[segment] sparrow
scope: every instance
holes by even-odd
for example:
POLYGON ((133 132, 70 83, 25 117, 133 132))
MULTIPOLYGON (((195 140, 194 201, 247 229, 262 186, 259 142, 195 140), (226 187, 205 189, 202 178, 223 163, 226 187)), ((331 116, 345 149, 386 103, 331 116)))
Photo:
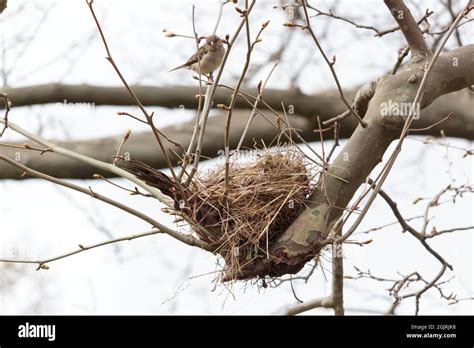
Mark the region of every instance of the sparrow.
POLYGON ((189 69, 198 73, 205 75, 210 74, 218 68, 221 64, 225 53, 225 49, 222 41, 217 35, 212 35, 207 38, 205 44, 202 45, 195 54, 192 55, 185 63, 170 70, 169 72, 184 68, 185 69, 189 69))

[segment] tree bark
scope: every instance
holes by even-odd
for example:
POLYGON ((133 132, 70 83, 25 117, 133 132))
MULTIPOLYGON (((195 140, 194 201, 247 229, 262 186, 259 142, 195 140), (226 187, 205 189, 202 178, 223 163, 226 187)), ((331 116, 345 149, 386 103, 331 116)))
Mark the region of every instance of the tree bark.
MULTIPOLYGON (((443 96, 422 112, 420 119, 415 121, 414 127, 425 128, 440 120, 450 112, 454 115, 452 119, 440 125, 415 134, 437 136, 442 128, 447 136, 474 140, 474 116, 471 111, 474 107, 474 96, 466 90, 443 96)), ((264 100, 279 109, 280 105, 277 98, 283 98, 287 106, 293 105, 298 114, 290 115, 291 124, 302 131, 302 136, 308 141, 319 141, 319 134, 312 131, 316 128, 315 115, 319 115, 323 121, 343 112, 345 108, 336 91, 326 92, 313 96, 291 93, 286 94, 282 91, 266 90, 264 100)), ((132 104, 127 95, 120 96, 121 88, 108 87, 74 86, 41 88, 29 87, 6 90, 13 101, 14 107, 54 101, 60 102, 65 96, 69 102, 74 96, 76 102, 85 102, 97 91, 94 102, 132 104), (55 90, 60 92, 55 96, 55 90)), ((0 153, 19 160, 32 168, 59 178, 90 179, 96 171, 92 168, 82 166, 74 161, 52 153, 41 154, 29 150, 0 147, 0 153)), ((155 140, 152 132, 133 133, 125 145, 122 153, 127 152, 132 156, 156 168, 162 168, 166 166, 163 156, 155 145, 155 140)), ((97 139, 64 142, 51 140, 52 142, 94 158, 111 162, 122 139, 122 135, 97 139)), ((149 95, 150 99, 145 99, 151 105, 155 105, 158 91, 166 91, 165 95, 159 94, 163 105, 176 106, 176 97, 191 108, 197 106, 194 96, 195 89, 186 87, 153 88, 143 87, 141 95, 149 95), (172 96, 173 100, 166 100, 166 95, 172 96)), ((212 158, 218 156, 223 148, 223 132, 225 121, 225 114, 210 118, 202 154, 212 158)), ((261 139, 269 144, 277 133, 273 126, 257 115, 243 145, 252 149, 254 139, 261 139)), ((176 141, 187 147, 195 122, 186 122, 164 128, 163 131, 176 141)), ((231 149, 237 145, 250 113, 241 109, 236 110, 230 136, 231 149)), ((0 179, 21 179, 17 170, 6 163, 0 161, 0 179)), ((349 116, 341 124, 340 139, 350 137, 358 123, 349 116)), ((325 139, 331 139, 332 131, 325 133, 325 139)), ((356 90, 350 90, 348 96, 353 96, 356 90)), ((246 103, 241 103, 240 107, 251 107, 246 103)), ((99 173, 110 177, 111 173, 99 173)), ((274 119, 269 113, 265 112, 269 118, 274 119)), ((169 148, 174 148, 172 144, 167 144, 169 148)), ((21 146, 24 142, 16 142, 21 146)))
MULTIPOLYGON (((383 116, 381 112, 383 106, 390 102, 394 104, 409 103, 414 100, 420 81, 413 83, 413 74, 419 73, 425 65, 425 61, 411 64, 395 75, 385 77, 379 82, 364 119, 369 125, 365 128, 358 127, 329 168, 327 173, 323 174, 317 188, 309 200, 311 202, 308 206, 270 249, 272 258, 262 259, 260 264, 244 271, 241 278, 264 273, 274 276, 297 272, 320 251, 333 227, 342 215, 358 188, 363 184, 376 165, 381 162, 384 154, 390 144, 400 136, 407 114, 400 116, 383 116)), ((420 107, 424 108, 442 95, 474 85, 474 45, 469 45, 454 50, 438 58, 428 79, 420 107)))
MULTIPOLYGON (((54 103, 90 103, 98 106, 102 105, 135 106, 134 102, 124 87, 112 87, 85 85, 67 85, 54 83, 50 84, 13 88, 5 88, 0 91, 8 95, 14 107, 54 103)), ((342 106, 338 110, 343 110, 342 105, 334 91, 323 92, 316 95, 306 95, 296 90, 287 90, 267 89, 264 93, 263 100, 276 110, 281 110, 281 102, 285 102, 286 108, 293 104, 295 113, 305 116, 312 117, 327 109, 330 111, 334 109, 332 105, 335 101, 342 106)), ((197 108, 198 102, 196 97, 199 93, 198 87, 176 86, 159 87, 135 85, 131 87, 144 106, 158 106, 168 108, 175 108, 182 107, 192 109, 197 108)), ((229 102, 232 93, 230 89, 222 87, 217 89, 214 98, 214 104, 225 104, 229 102)), ((235 109, 247 109, 252 107, 242 98, 236 98, 235 109)), ((241 92, 257 95, 257 91, 243 88, 241 92)), ((357 90, 351 90, 347 92, 348 97, 353 96, 357 90)), ((0 104, 0 109, 4 107, 0 104)))

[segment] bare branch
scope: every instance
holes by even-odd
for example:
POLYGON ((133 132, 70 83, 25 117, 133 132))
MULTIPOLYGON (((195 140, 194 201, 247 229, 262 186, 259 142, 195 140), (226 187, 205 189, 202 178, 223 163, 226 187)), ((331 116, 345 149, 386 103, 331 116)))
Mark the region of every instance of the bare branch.
MULTIPOLYGON (((206 127, 213 99, 215 94, 227 60, 231 50, 240 33, 240 32, 246 21, 245 17, 239 25, 230 41, 228 39, 228 47, 223 58, 221 65, 213 84, 207 89, 204 106, 200 116, 199 135, 197 142, 198 142, 194 156, 194 162, 190 173, 187 180, 188 185, 191 181, 198 168, 203 144, 206 127)), ((247 9, 247 15, 251 12, 255 4, 255 0, 253 0, 247 9)), ((188 147, 188 152, 191 153, 194 146, 191 142, 191 152, 188 147)), ((183 172, 186 168, 183 165, 183 172)))
POLYGON ((148 114, 148 113, 143 105, 131 88, 113 59, 107 43, 107 41, 101 27, 98 19, 94 11, 93 6, 93 0, 86 0, 86 2, 97 26, 98 30, 106 51, 107 55, 106 59, 110 62, 121 81, 128 92, 145 117, 147 122, 151 128, 153 132, 165 159, 168 167, 178 187, 181 192, 181 197, 186 197, 182 191, 181 183, 176 176, 170 159, 161 139, 160 133, 154 125, 153 118, 153 114, 148 114))
POLYGON ((294 315, 298 314, 317 308, 333 308, 332 297, 330 296, 326 296, 328 297, 324 297, 311 300, 305 302, 289 308, 285 310, 284 314, 287 315, 294 315))
MULTIPOLYGON (((306 301, 295 306, 287 308, 284 312, 285 315, 295 315, 317 308, 333 308, 335 315, 344 315, 343 282, 344 278, 343 271, 343 260, 342 245, 334 242, 332 246, 332 285, 331 294, 328 296, 306 301)), ((311 272, 309 276, 313 273, 311 272)))
MULTIPOLYGON (((25 130, 19 126, 9 121, 9 128, 16 132, 37 143, 44 146, 52 152, 56 153, 69 158, 76 160, 104 171, 111 172, 118 176, 125 178, 133 182, 151 194, 157 199, 168 207, 172 207, 174 203, 169 197, 163 194, 158 190, 145 184, 145 183, 138 179, 133 175, 126 171, 112 164, 100 161, 61 147, 59 146, 44 140, 37 136, 25 130)), ((0 118, 0 123, 5 123, 5 121, 0 118)))
MULTIPOLYGON (((383 30, 378 29, 372 26, 364 25, 356 22, 350 19, 340 16, 336 15, 331 9, 329 12, 325 12, 318 9, 313 6, 309 6, 307 7, 317 12, 317 14, 311 17, 325 16, 340 20, 350 24, 359 29, 363 29, 370 30, 374 32, 376 37, 381 37, 387 34, 395 32, 400 30, 400 26, 394 27, 389 29, 383 30)), ((427 10, 423 17, 420 18, 417 23, 418 25, 420 24, 433 14, 433 11, 429 11, 427 10)))
POLYGON ((86 246, 80 244, 78 249, 73 251, 69 252, 56 256, 39 260, 13 259, 0 259, 0 262, 7 263, 38 264, 37 270, 44 269, 49 269, 48 263, 63 259, 86 251, 107 245, 118 243, 118 242, 129 241, 136 239, 150 236, 162 233, 164 233, 158 229, 154 229, 147 232, 139 233, 123 237, 111 239, 106 241, 86 246))
POLYGON ((246 125, 242 133, 242 135, 236 148, 236 152, 238 152, 242 146, 250 126, 256 114, 258 105, 260 101, 262 98, 264 91, 268 81, 269 81, 270 77, 277 66, 279 62, 278 59, 274 64, 272 68, 266 78, 264 82, 259 84, 258 89, 258 94, 256 99, 253 105, 251 114, 250 115, 246 125))
MULTIPOLYGON (((426 237, 424 233, 420 233, 407 223, 399 211, 397 205, 389 196, 389 195, 382 190, 378 192, 390 207, 395 216, 404 230, 407 231, 420 241, 420 242, 443 266, 447 266, 451 271, 453 268, 449 263, 434 250, 431 247, 426 241, 426 237)), ((425 226, 426 224, 426 216, 425 218, 425 226)), ((373 181, 368 182, 373 184, 373 181)))
POLYGON ((3 93, 0 93, 0 97, 3 99, 4 103, 5 114, 4 115, 4 125, 2 130, 0 133, 0 138, 2 137, 8 127, 8 115, 11 109, 11 102, 7 94, 3 93))
POLYGON ((0 159, 18 168, 24 172, 35 177, 40 178, 91 196, 91 197, 102 201, 108 204, 116 207, 149 223, 156 228, 157 228, 163 233, 165 233, 178 240, 186 244, 199 247, 202 249, 210 251, 213 249, 205 243, 191 236, 180 233, 169 228, 148 216, 132 208, 93 191, 90 187, 87 189, 72 183, 59 179, 50 176, 31 169, 26 166, 3 155, 0 155, 0 159))
POLYGON ((330 61, 322 48, 312 28, 309 15, 307 9, 307 0, 303 0, 302 3, 307 25, 303 28, 308 30, 315 43, 329 68, 333 77, 342 100, 348 109, 351 113, 356 119, 361 127, 364 128, 366 127, 366 124, 352 107, 344 95, 343 91, 336 73, 334 67, 335 61, 335 57, 332 62, 330 61))
POLYGON ((414 19, 408 7, 404 4, 403 0, 384 0, 385 4, 389 9, 392 15, 399 25, 406 40, 413 54, 418 54, 424 56, 431 54, 431 52, 427 45, 419 28, 418 23, 414 19))
MULTIPOLYGON (((232 114, 238 94, 250 64, 251 55, 256 44, 261 41, 260 37, 263 31, 267 26, 269 22, 263 23, 254 41, 251 43, 250 34, 250 26, 248 16, 248 9, 243 10, 243 14, 245 21, 246 30, 247 36, 247 50, 246 59, 239 79, 236 86, 229 105, 224 107, 227 111, 224 139, 225 161, 225 196, 229 182, 230 158, 230 129, 232 114)), ((248 1, 246 1, 246 6, 248 6, 248 1)))

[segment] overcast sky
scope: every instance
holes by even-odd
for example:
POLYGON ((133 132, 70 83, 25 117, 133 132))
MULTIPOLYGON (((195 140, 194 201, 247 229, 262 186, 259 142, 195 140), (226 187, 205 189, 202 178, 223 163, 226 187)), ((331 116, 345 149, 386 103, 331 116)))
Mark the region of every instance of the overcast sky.
MULTIPOLYGON (((0 314, 45 313, 76 314, 272 314, 295 302, 289 281, 277 288, 260 289, 252 283, 236 283, 229 289, 213 282, 218 266, 214 256, 181 244, 165 236, 155 236, 90 251, 50 264, 50 270, 36 272, 34 266, 15 266, 15 284, 0 289, 0 314)), ((2 43, 1 70, 9 73, 2 83, 14 87, 56 82, 118 86, 120 82, 108 62, 94 23, 85 1, 40 1, 10 0, 8 9, 0 17, 0 32, 2 43)), ((15 248, 28 257, 43 258, 73 250, 80 244, 88 244, 148 230, 147 224, 88 197, 32 178, 24 182, 0 181, 0 252, 7 255, 15 248)), ((185 39, 164 37, 162 29, 192 36, 191 1, 111 0, 95 0, 95 9, 109 42, 113 55, 129 82, 151 85, 197 85, 187 70, 169 73, 169 69, 185 61, 194 51, 194 41, 185 39)), ((462 158, 464 152, 422 143, 423 138, 412 137, 408 139, 384 187, 398 203, 401 211, 408 217, 423 214, 424 204, 413 205, 414 198, 432 196, 455 178, 456 185, 473 184, 474 157, 462 158)), ((388 71, 396 61, 398 49, 403 46, 403 37, 399 32, 376 39, 371 31, 357 30, 345 23, 318 17, 314 24, 328 55, 337 54, 337 72, 344 87, 352 87, 371 80, 388 71)), ((62 139, 85 139, 120 134, 130 128, 135 132, 145 128, 128 118, 116 118, 116 111, 136 111, 131 107, 95 107, 89 108, 59 105, 12 108, 11 121, 46 138, 62 139)), ((398 225, 368 234, 357 234, 354 239, 360 241, 374 239, 370 246, 345 246, 345 274, 354 276, 353 266, 372 271, 374 275, 391 278, 417 270, 429 279, 439 271, 438 262, 410 235, 402 234, 398 225)), ((302 33, 298 33, 286 49, 286 53, 269 83, 270 88, 288 88, 292 75, 304 68, 297 82, 302 92, 311 93, 334 88, 334 81, 316 50, 307 50, 314 43, 302 33)), ((447 293, 454 292, 460 298, 473 296, 473 239, 471 230, 434 238, 430 242, 455 268, 444 277, 454 277, 445 287, 447 293)), ((347 280, 345 284, 345 304, 349 314, 384 312, 390 307, 391 299, 385 290, 389 284, 365 280, 347 280)), ((271 22, 254 54, 256 64, 265 61, 278 45, 287 28, 281 25, 288 19, 282 10, 272 8, 276 1, 259 1, 251 18, 254 33, 266 19, 271 22)), ((395 24, 380 1, 356 1, 344 0, 336 7, 338 13, 381 28, 390 28, 395 24)), ((472 195, 467 195, 454 204, 448 204, 434 210, 432 223, 438 229, 474 225, 474 201, 472 195)), ((171 226, 173 219, 162 213, 159 205, 139 197, 132 197, 103 182, 79 181, 77 183, 121 200, 171 226)), ((450 306, 431 290, 422 301, 421 314, 474 314, 473 304, 469 301, 450 306)), ((329 271, 318 268, 308 284, 294 282, 295 293, 303 300, 323 296, 330 291, 329 271)), ((217 11, 217 0, 196 1, 196 21, 199 34, 206 35, 211 32, 217 11)), ((358 231, 394 222, 394 217, 383 201, 377 199, 358 231)), ((241 38, 233 50, 222 81, 232 85, 243 65, 246 42, 241 38)), ((157 127, 192 119, 194 111, 150 107, 156 114, 157 127)), ((220 36, 233 33, 239 20, 233 5, 227 5, 218 32, 220 36)), ((414 314, 414 301, 407 301, 398 308, 398 314, 414 314)), ((271 65, 267 66, 256 75, 246 82, 252 87, 269 72, 271 65)), ((434 1, 425 1, 414 13, 418 19, 426 8, 439 8, 434 1)), ((472 149, 472 142, 448 138, 449 144, 472 149)), ((22 138, 9 131, 3 140, 10 141, 22 138)), ((464 29, 466 41, 472 39, 472 26, 464 29)), ((321 1, 322 8, 327 10, 334 1, 321 1)), ((331 314, 322 308, 309 313, 331 314)), ((421 221, 416 220, 413 224, 419 228, 421 221)), ((447 47, 455 47, 452 39, 447 47)), ((321 144, 312 144, 319 151, 321 144)), ((322 266, 331 268, 326 260, 322 266)))

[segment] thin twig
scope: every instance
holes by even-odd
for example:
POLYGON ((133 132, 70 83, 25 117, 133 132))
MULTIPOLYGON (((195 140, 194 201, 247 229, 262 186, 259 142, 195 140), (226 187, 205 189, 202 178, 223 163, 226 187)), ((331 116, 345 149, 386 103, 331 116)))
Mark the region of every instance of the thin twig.
MULTIPOLYGON (((206 94, 205 99, 205 103, 200 118, 200 128, 196 150, 194 156, 194 162, 190 173, 186 183, 188 185, 197 171, 200 162, 201 150, 203 145, 206 126, 212 104, 212 100, 215 93, 224 69, 226 63, 232 47, 240 33, 241 30, 244 25, 246 20, 244 18, 239 25, 234 34, 231 40, 227 40, 228 44, 228 47, 224 56, 216 77, 213 83, 206 94)), ((247 10, 247 15, 249 15, 254 6, 256 1, 252 0, 252 2, 247 10)))
POLYGON ((260 37, 263 31, 268 25, 269 21, 263 23, 254 41, 251 43, 250 34, 250 28, 248 16, 249 12, 247 8, 248 4, 248 0, 246 0, 246 9, 242 11, 244 16, 247 36, 247 51, 246 58, 242 72, 238 81, 234 92, 231 99, 229 106, 226 106, 227 111, 227 115, 226 119, 224 139, 225 159, 225 179, 224 186, 225 188, 224 195, 226 195, 227 190, 229 183, 230 157, 229 151, 230 143, 230 128, 232 116, 233 109, 241 86, 246 75, 248 68, 250 64, 251 55, 256 44, 261 41, 260 37))
MULTIPOLYGON (((163 194, 158 190, 146 184, 130 173, 110 163, 100 161, 64 148, 44 140, 41 138, 25 130, 14 123, 9 122, 9 128, 17 133, 22 135, 38 144, 39 144, 50 150, 47 152, 53 152, 72 159, 76 160, 104 171, 111 172, 118 176, 125 178, 139 186, 151 194, 162 203, 169 207, 173 207, 174 201, 167 196, 163 194)), ((0 119, 0 123, 4 123, 4 120, 0 119)))
POLYGON ((149 231, 135 234, 123 237, 117 238, 94 244, 86 246, 79 244, 79 248, 73 251, 67 253, 52 257, 39 260, 11 259, 0 259, 0 262, 7 263, 38 264, 37 270, 44 269, 49 269, 48 263, 63 259, 80 253, 103 246, 125 241, 130 241, 136 239, 150 236, 162 233, 159 229, 154 229, 149 231))
POLYGON ((2 137, 8 127, 8 115, 11 109, 11 102, 7 94, 3 93, 0 93, 0 98, 2 98, 4 102, 4 106, 5 110, 3 128, 1 132, 0 133, 0 138, 2 137))
POLYGON ((264 90, 273 72, 277 66, 279 62, 278 59, 274 64, 262 85, 261 80, 257 88, 258 90, 258 94, 253 105, 251 113, 243 132, 238 144, 238 145, 235 151, 238 152, 240 151, 242 145, 248 131, 257 111, 256 110, 260 101, 262 98, 264 90))
POLYGON ((451 111, 448 115, 439 121, 429 126, 422 128, 413 128, 409 129, 409 132, 415 132, 426 131, 431 129, 451 119, 453 115, 453 114, 451 111))
POLYGON ((351 113, 356 119, 361 127, 364 128, 367 126, 367 123, 361 119, 359 115, 356 112, 351 106, 344 95, 343 91, 336 73, 334 68, 335 60, 331 62, 322 48, 312 28, 310 20, 307 9, 307 0, 303 0, 302 3, 307 25, 304 28, 308 30, 309 32, 330 70, 340 95, 341 100, 342 100, 348 109, 351 113))
MULTIPOLYGON (((434 250, 431 247, 426 241, 424 234, 419 232, 410 225, 405 220, 398 209, 397 205, 390 197, 387 193, 380 189, 378 193, 385 201, 390 207, 395 216, 399 222, 403 229, 411 234, 420 241, 420 242, 425 248, 429 252, 443 265, 447 266, 451 270, 454 268, 442 257, 434 250)), ((370 182, 373 184, 373 181, 370 182)))
POLYGON ((144 214, 115 200, 109 198, 94 191, 89 187, 87 189, 75 184, 45 174, 32 169, 4 155, 0 155, 0 159, 16 167, 22 171, 32 176, 43 179, 79 192, 83 193, 108 204, 116 207, 149 223, 154 227, 176 239, 186 244, 199 247, 205 250, 211 251, 214 249, 205 243, 189 235, 186 235, 173 230, 144 214))
POLYGON ((124 86, 130 95, 145 117, 147 122, 151 128, 156 139, 162 152, 168 167, 184 200, 186 196, 184 194, 182 186, 175 173, 170 159, 167 152, 161 139, 160 133, 154 124, 153 119, 153 114, 148 114, 148 113, 143 105, 131 88, 113 59, 104 34, 99 21, 97 17, 93 8, 93 4, 94 0, 85 0, 96 24, 105 49, 107 54, 106 58, 110 63, 113 67, 116 73, 122 82, 124 86))
POLYGON ((128 139, 131 133, 131 132, 130 128, 124 135, 118 148, 115 156, 113 162, 114 165, 116 165, 116 162, 120 155, 120 153, 125 143, 128 139))
MULTIPOLYGON (((308 4, 308 8, 309 8, 317 12, 317 14, 310 17, 326 16, 343 21, 350 24, 359 29, 363 29, 370 30, 374 32, 376 37, 381 37, 387 34, 395 32, 400 30, 400 25, 389 29, 383 30, 378 29, 374 27, 358 23, 350 19, 340 16, 336 15, 331 9, 327 12, 322 11, 308 4)), ((435 12, 427 10, 423 16, 417 21, 418 25, 427 20, 427 18, 435 12)))

